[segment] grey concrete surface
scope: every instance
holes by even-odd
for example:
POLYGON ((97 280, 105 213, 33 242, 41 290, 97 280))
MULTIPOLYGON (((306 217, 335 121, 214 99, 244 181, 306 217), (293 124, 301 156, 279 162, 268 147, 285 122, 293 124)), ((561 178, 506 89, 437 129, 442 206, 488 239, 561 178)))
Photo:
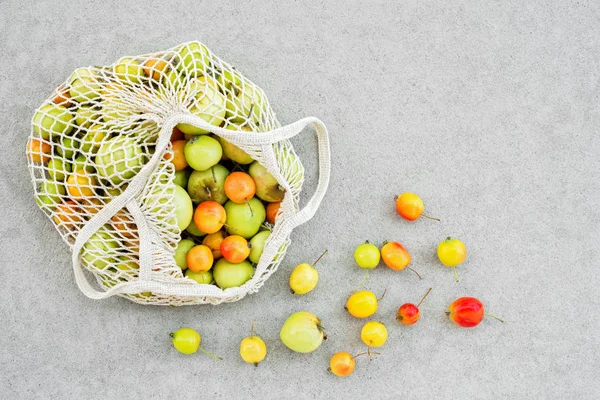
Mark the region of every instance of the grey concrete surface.
MULTIPOLYGON (((0 398, 196 398, 306 398, 591 399, 600 397, 600 330, 598 284, 599 248, 600 5, 592 1, 531 1, 273 2, 144 2, 136 0, 96 2, 4 0, 0 2, 0 50, 3 72, 0 81, 0 189, 1 195, 0 398), (311 114, 322 119, 330 130, 333 158, 331 187, 316 217, 293 232, 293 243, 280 269, 258 293, 234 304, 177 308, 143 307, 119 298, 93 302, 78 292, 71 270, 68 250, 32 198, 24 152, 32 111, 78 66, 109 63, 121 56, 160 50, 196 38, 263 87, 283 124, 311 114), (361 282, 364 273, 353 264, 352 249, 366 238, 378 243, 387 238, 403 242, 413 254, 414 266, 425 278, 419 282, 411 272, 395 272, 382 265, 372 273, 367 286, 378 293, 388 290, 374 319, 386 322, 391 337, 376 360, 359 359, 353 376, 338 379, 325 370, 334 351, 364 351, 359 335, 363 322, 352 318, 342 309, 346 296, 361 282), (322 318, 330 337, 313 355, 292 354, 278 339, 279 328, 289 313, 308 309, 322 318), (489 311, 506 319, 505 324, 489 319, 471 331, 454 326, 443 316, 448 303, 464 294, 481 298, 489 311), (326 248, 330 250, 320 267, 321 280, 314 293, 294 298, 286 287, 289 273, 297 263, 314 260, 326 248), (450 234, 462 238, 470 252, 466 263, 459 268, 460 282, 455 284, 451 271, 437 264, 434 254, 437 243, 450 234), (394 214, 393 195, 408 190, 421 194, 430 213, 443 218, 441 223, 425 220, 407 224, 394 214), (185 325, 200 330, 205 348, 225 358, 219 362, 203 355, 183 356, 173 350, 167 333, 185 325), (252 320, 269 347, 266 361, 256 369, 240 361, 238 347, 252 320), (429 286, 434 289, 422 309, 422 321, 410 328, 396 325, 393 317, 399 304, 418 300, 429 286)), ((293 141, 309 172, 305 198, 315 185, 315 139, 307 134, 293 141)))

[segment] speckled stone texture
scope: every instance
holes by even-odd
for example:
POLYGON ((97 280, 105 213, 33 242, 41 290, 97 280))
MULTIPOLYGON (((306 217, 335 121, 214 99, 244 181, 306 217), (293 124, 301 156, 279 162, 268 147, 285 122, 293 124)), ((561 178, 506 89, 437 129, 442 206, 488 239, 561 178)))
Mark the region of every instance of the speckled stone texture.
MULTIPOLYGON (((600 5, 591 1, 520 1, 276 2, 147 2, 137 0, 96 2, 52 1, 25 2, 0 0, 0 50, 3 72, 0 81, 0 198, 2 202, 0 240, 2 255, 0 303, 0 398, 159 398, 264 399, 370 398, 591 399, 600 397, 600 323, 598 308, 600 143, 599 139, 600 5), (92 302, 75 287, 68 250, 33 200, 24 151, 33 111, 76 67, 110 63, 121 56, 156 51, 197 38, 264 88, 283 124, 311 114, 328 124, 332 147, 332 186, 314 219, 294 231, 286 259, 260 292, 234 304, 177 308, 140 306, 119 298, 92 302), (395 272, 382 265, 372 272, 367 287, 377 293, 388 291, 373 319, 386 322, 390 338, 376 360, 359 359, 353 376, 339 379, 327 372, 329 357, 336 351, 361 352, 360 329, 364 321, 353 319, 342 309, 347 295, 359 285, 365 273, 353 264, 353 248, 367 238, 377 244, 388 238, 405 243, 423 280, 408 271, 395 272), (287 315, 302 309, 321 316, 330 338, 313 355, 293 354, 278 340, 279 330, 287 315), (464 295, 480 297, 488 311, 506 319, 505 325, 489 318, 473 330, 457 328, 443 316, 448 303, 464 295), (294 265, 314 260, 326 247, 330 251, 319 265, 321 279, 315 291, 299 298, 291 295, 286 282, 294 265), (435 258, 436 243, 450 235, 462 238, 469 250, 468 260, 458 270, 461 280, 455 284, 450 270, 441 266, 435 258), (184 325, 199 329, 205 347, 225 359, 179 355, 172 347, 167 333, 184 325), (443 220, 406 223, 395 214, 392 197, 403 190, 420 193, 429 212, 443 220), (238 356, 239 341, 248 334, 252 319, 268 347, 268 358, 257 368, 244 364, 238 356), (434 289, 422 307, 422 320, 413 327, 398 326, 393 319, 402 302, 416 302, 430 286, 434 289)), ((308 132, 293 141, 308 170, 305 200, 316 185, 316 139, 308 132)))

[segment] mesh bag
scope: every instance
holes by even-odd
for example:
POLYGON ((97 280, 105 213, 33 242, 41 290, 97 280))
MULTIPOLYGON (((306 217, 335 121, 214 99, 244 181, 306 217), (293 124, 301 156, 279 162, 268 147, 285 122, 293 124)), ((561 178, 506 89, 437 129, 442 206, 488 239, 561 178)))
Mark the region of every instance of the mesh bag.
POLYGON ((306 118, 281 128, 263 91, 233 67, 216 56, 200 42, 189 42, 163 52, 123 58, 112 65, 78 68, 34 114, 27 150, 28 160, 37 203, 48 216, 72 251, 72 261, 77 284, 84 294, 95 299, 118 295, 142 304, 175 305, 231 302, 257 291, 277 268, 286 251, 292 229, 310 219, 318 207, 328 186, 330 163, 328 135, 325 126, 316 118, 306 118), (177 223, 175 174, 171 136, 175 126, 188 135, 211 135, 244 151, 275 178, 284 194, 278 214, 259 261, 254 267, 254 276, 242 286, 223 289, 211 284, 200 284, 186 277, 176 263, 174 253, 183 233, 177 223), (319 181, 315 193, 301 210, 299 196, 304 180, 304 168, 288 140, 311 124, 318 139, 319 163, 319 181), (90 283, 91 276, 96 278, 97 283, 90 283))

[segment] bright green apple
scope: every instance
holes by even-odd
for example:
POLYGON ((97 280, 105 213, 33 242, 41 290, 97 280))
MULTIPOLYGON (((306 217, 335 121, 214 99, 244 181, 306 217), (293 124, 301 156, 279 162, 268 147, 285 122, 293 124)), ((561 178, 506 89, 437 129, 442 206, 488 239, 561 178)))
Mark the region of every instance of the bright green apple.
POLYGON ((48 162, 47 167, 48 174, 54 181, 63 181, 67 178, 65 177, 72 172, 72 168, 71 164, 58 157, 54 157, 48 162))
POLYGON ((181 187, 177 185, 174 185, 175 189, 174 197, 175 203, 175 210, 178 228, 182 231, 188 227, 192 221, 193 214, 194 210, 192 202, 187 192, 181 187))
POLYGON ((189 75, 196 76, 203 76, 210 64, 210 53, 206 47, 198 42, 193 42, 184 45, 179 48, 175 56, 178 61, 177 68, 189 75))
MULTIPOLYGON (((249 154, 235 145, 229 142, 221 137, 219 137, 219 141, 222 147, 224 155, 231 160, 239 164, 243 164, 243 165, 252 163, 254 160, 249 154)), ((240 127, 239 126, 230 124, 226 128, 227 130, 247 132, 251 132, 251 129, 245 125, 240 127)))
POLYGON ((98 110, 92 107, 86 106, 82 106, 77 109, 75 116, 75 121, 80 128, 87 128, 95 124, 98 124, 102 119, 98 110))
POLYGON ((223 86, 226 91, 231 91, 238 90, 242 83, 242 79, 240 74, 232 68, 230 69, 224 69, 216 80, 223 86))
POLYGON ((117 264, 115 266, 116 269, 122 271, 131 273, 135 272, 140 269, 139 268, 139 267, 138 263, 137 263, 126 256, 119 256, 117 260, 117 264))
POLYGON ((117 120, 120 124, 122 120, 126 120, 138 113, 132 111, 129 102, 119 96, 119 91, 124 89, 121 83, 117 85, 107 85, 102 94, 102 115, 105 122, 114 124, 117 120))
POLYGON ((137 63, 134 59, 128 58, 122 58, 114 67, 114 73, 120 81, 128 83, 132 83, 136 84, 140 83, 140 79, 144 76, 143 67, 137 63))
POLYGON ((236 203, 229 201, 225 204, 227 232, 231 235, 239 235, 247 239, 249 239, 255 235, 259 230, 266 217, 266 211, 264 206, 261 201, 255 197, 245 203, 236 203))
POLYGON ((42 206, 46 205, 54 208, 57 203, 61 202, 62 198, 66 195, 65 187, 61 183, 54 181, 50 180, 46 180, 42 182, 39 190, 37 192, 37 201, 38 205, 42 206))
POLYGON ((188 168, 175 172, 175 176, 174 181, 175 184, 185 188, 187 187, 188 182, 191 172, 188 168))
POLYGON ((196 237, 201 237, 206 235, 206 233, 202 232, 195 224, 193 220, 192 220, 188 226, 187 225, 186 232, 196 237))
POLYGON ((83 247, 83 258, 88 262, 88 266, 92 266, 103 271, 109 264, 114 264, 118 263, 117 252, 120 246, 114 235, 111 232, 110 228, 103 226, 97 232, 93 234, 83 247))
POLYGON ((33 122, 34 131, 44 139, 49 140, 51 136, 62 135, 67 135, 73 130, 74 115, 65 107, 52 103, 48 103, 39 108, 34 115, 33 122))
POLYGON ((262 254, 264 250, 265 244, 267 240, 271 233, 269 230, 265 230, 258 233, 249 241, 251 249, 248 259, 252 262, 256 264, 258 263, 262 254))
POLYGON ((186 259, 187 253, 196 245, 193 241, 189 239, 182 239, 178 244, 174 254, 174 258, 177 265, 183 270, 187 269, 187 264, 186 259))
POLYGON ((202 136, 194 137, 185 144, 184 149, 185 158, 189 165, 189 166, 198 171, 202 171, 207 170, 218 163, 221 159, 222 155, 222 148, 218 141, 209 136, 204 135, 202 136))
POLYGON ((221 257, 212 268, 213 273, 213 277, 216 283, 221 289, 225 289, 233 287, 239 287, 251 279, 254 274, 254 269, 248 261, 243 261, 240 263, 232 263, 221 257))
POLYGON ((319 347, 326 336, 324 329, 319 318, 315 315, 309 312, 304 311, 292 314, 285 322, 280 331, 280 339, 287 347, 296 352, 303 353, 309 353, 315 350, 319 347))
POLYGON ((259 123, 261 115, 264 113, 263 107, 265 97, 264 92, 258 87, 247 84, 236 93, 238 94, 234 96, 234 92, 230 92, 227 97, 226 106, 226 118, 231 122, 242 124, 252 121, 254 123, 259 123))
POLYGON ((257 161, 254 161, 249 168, 249 173, 254 180, 256 185, 256 196, 267 202, 275 202, 283 200, 285 192, 281 188, 276 179, 268 172, 266 168, 257 161))
POLYGON ((193 202, 198 203, 209 200, 215 201, 223 205, 228 199, 225 193, 224 186, 225 180, 229 174, 229 171, 223 166, 218 164, 204 171, 193 171, 190 176, 187 185, 187 189, 193 202))
POLYGON ((100 92, 103 86, 98 81, 96 74, 88 68, 79 68, 73 72, 73 73, 69 79, 69 83, 70 89, 69 93, 72 99, 80 103, 84 103, 95 99, 100 96, 100 92))
POLYGON ((66 136, 61 136, 58 141, 59 145, 56 147, 59 155, 67 159, 72 160, 74 157, 78 149, 79 142, 72 137, 66 136))
POLYGON ((90 127, 81 139, 81 151, 85 153, 90 153, 95 154, 101 145, 105 138, 107 138, 108 133, 103 130, 101 125, 96 124, 90 127))
POLYGON ((140 145, 136 143, 132 137, 126 136, 117 136, 103 142, 99 149, 95 158, 95 164, 96 170, 100 176, 111 181, 115 185, 120 184, 123 180, 132 178, 139 172, 146 161, 146 158, 140 145))
POLYGON ((162 83, 159 88, 160 92, 164 95, 179 93, 183 89, 184 85, 184 75, 177 70, 178 69, 171 68, 165 75, 162 80, 162 83))
POLYGON ((299 183, 303 180, 304 176, 304 168, 296 155, 290 151, 286 147, 282 151, 282 157, 277 157, 281 167, 282 171, 286 171, 287 181, 292 185, 299 183))
POLYGON ((194 272, 189 269, 185 271, 185 276, 195 281, 200 284, 208 284, 212 283, 213 279, 213 274, 211 270, 203 272, 194 272))
POLYGON ((81 154, 76 158, 75 159, 73 164, 72 171, 84 170, 87 172, 93 173, 95 169, 93 163, 87 159, 86 155, 81 154))
MULTIPOLYGON (((225 96, 219 91, 217 86, 213 80, 207 77, 203 76, 199 78, 191 80, 184 89, 188 95, 194 97, 194 101, 190 109, 190 113, 202 119, 212 125, 219 126, 223 123, 225 117, 226 111, 225 105, 226 101, 225 96)), ((179 123, 177 126, 183 133, 191 135, 197 135, 209 133, 209 131, 186 123, 179 123)))

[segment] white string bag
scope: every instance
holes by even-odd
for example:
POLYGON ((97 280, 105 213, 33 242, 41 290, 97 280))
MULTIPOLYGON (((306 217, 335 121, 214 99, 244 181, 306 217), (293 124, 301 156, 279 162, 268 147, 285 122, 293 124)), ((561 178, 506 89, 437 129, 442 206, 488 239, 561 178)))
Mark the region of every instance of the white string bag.
POLYGON ((330 158, 327 130, 320 120, 308 117, 281 128, 262 90, 198 42, 189 42, 160 53, 123 58, 111 66, 79 68, 35 113, 27 151, 31 175, 38 204, 51 219, 64 240, 71 247, 73 267, 77 284, 86 296, 97 299, 118 295, 142 304, 175 305, 232 302, 258 290, 279 265, 290 242, 289 235, 294 228, 313 217, 329 184, 330 158), (175 126, 188 133, 212 133, 244 150, 271 173, 285 193, 278 215, 252 278, 241 286, 223 290, 214 285, 200 284, 184 276, 174 259, 174 252, 182 236, 175 219, 173 154, 170 139, 175 126), (303 208, 299 208, 299 197, 304 178, 304 169, 288 140, 309 125, 313 126, 318 139, 319 165, 319 181, 314 195, 303 208), (91 272, 99 285, 89 283, 83 268, 91 272))

